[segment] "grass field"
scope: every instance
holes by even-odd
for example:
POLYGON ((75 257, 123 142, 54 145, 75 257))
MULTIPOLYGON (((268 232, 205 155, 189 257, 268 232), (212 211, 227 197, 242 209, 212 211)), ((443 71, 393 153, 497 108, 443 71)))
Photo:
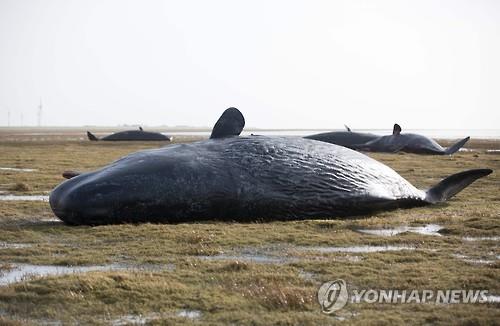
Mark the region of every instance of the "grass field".
MULTIPOLYGON (((346 220, 337 219, 263 223, 223 223, 215 221, 202 223, 119 225, 92 227, 72 227, 55 220, 47 201, 0 201, 0 324, 133 324, 217 324, 387 324, 494 324, 500 321, 500 176, 500 153, 486 150, 500 148, 500 141, 473 140, 466 146, 477 150, 449 156, 420 156, 408 154, 368 154, 393 168, 419 188, 427 188, 450 174, 473 168, 492 168, 494 173, 476 182, 445 204, 387 212, 346 220), (324 282, 342 278, 353 289, 374 289, 429 290, 448 289, 488 290, 496 302, 469 304, 424 304, 350 303, 332 316, 322 313, 316 298, 318 288, 324 282), (28 275, 17 282, 1 284, 2 277, 21 267, 33 265, 48 269, 55 266, 93 266, 91 271, 44 276, 28 275), (439 225, 442 229, 436 234, 426 235, 406 231, 393 236, 380 236, 361 233, 360 229, 384 229, 405 226, 424 226, 429 224, 439 225), (354 246, 401 246, 404 250, 373 252, 337 250, 354 246)), ((0 195, 45 195, 62 180, 61 173, 65 170, 87 171, 100 167, 130 152, 166 145, 162 143, 110 143, 79 140, 80 134, 51 136, 43 135, 18 136, 2 131, 0 138, 0 195), (34 171, 15 171, 1 168, 34 169, 34 171)), ((194 141, 196 137, 184 137, 174 142, 194 141)))

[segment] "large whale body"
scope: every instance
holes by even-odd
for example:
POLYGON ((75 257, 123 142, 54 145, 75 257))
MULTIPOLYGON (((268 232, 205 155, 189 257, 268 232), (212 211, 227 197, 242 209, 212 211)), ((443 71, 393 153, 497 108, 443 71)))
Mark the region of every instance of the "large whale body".
POLYGON ((114 133, 110 135, 99 138, 87 130, 87 136, 89 140, 94 141, 170 141, 174 138, 157 132, 144 131, 142 127, 137 130, 128 130, 114 133))
POLYGON ((244 118, 236 108, 226 110, 214 127, 211 139, 194 143, 172 145, 158 149, 136 152, 120 159, 96 171, 73 176, 55 188, 50 195, 50 204, 56 216, 68 224, 77 225, 83 224, 92 225, 131 222, 179 222, 211 219, 245 221, 276 219, 284 220, 344 217, 393 208, 419 206, 447 200, 475 180, 492 172, 488 169, 471 170, 453 175, 427 191, 418 190, 389 167, 358 152, 340 146, 302 138, 253 136, 247 137, 238 137, 244 125, 244 118))
POLYGON ((441 155, 451 155, 458 151, 471 137, 467 137, 457 142, 448 148, 444 148, 432 139, 422 135, 410 133, 401 133, 401 127, 396 123, 393 128, 393 134, 379 137, 367 142, 352 145, 351 148, 364 151, 377 152, 399 152, 399 151, 418 154, 441 155))
POLYGON ((353 132, 350 128, 346 126, 347 131, 338 131, 328 132, 310 135, 303 138, 317 140, 346 147, 354 149, 353 146, 366 143, 375 139, 379 138, 379 136, 371 133, 367 133, 353 132))

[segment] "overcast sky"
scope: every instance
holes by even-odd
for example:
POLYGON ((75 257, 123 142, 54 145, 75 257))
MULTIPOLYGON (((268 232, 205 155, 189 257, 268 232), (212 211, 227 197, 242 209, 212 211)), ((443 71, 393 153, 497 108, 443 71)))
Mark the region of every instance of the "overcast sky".
POLYGON ((7 125, 7 111, 11 112, 11 125, 19 125, 22 113, 25 125, 35 125, 39 98, 43 101, 42 125, 115 125, 120 124, 212 126, 224 108, 237 106, 245 115, 248 126, 270 128, 342 128, 344 122, 354 128, 389 128, 397 121, 405 128, 462 128, 466 129, 499 128, 500 112, 500 1, 491 0, 337 1, 289 1, 245 1, 75 0, 0 0, 0 125, 7 125))

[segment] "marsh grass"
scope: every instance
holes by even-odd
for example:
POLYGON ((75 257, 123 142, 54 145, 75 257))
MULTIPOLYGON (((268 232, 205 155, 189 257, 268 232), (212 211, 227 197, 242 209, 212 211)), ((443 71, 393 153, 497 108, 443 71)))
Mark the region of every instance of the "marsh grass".
MULTIPOLYGON (((499 141, 472 141, 466 146, 479 149, 475 152, 460 152, 453 156, 420 156, 409 154, 369 154, 393 168, 419 188, 428 188, 448 175, 470 168, 492 168, 495 172, 475 183, 446 204, 386 212, 345 220, 334 219, 260 223, 231 223, 214 221, 201 223, 118 225, 91 227, 72 227, 56 221, 47 202, 0 202, 0 243, 30 244, 28 246, 0 247, 0 275, 20 263, 44 265, 97 265, 112 264, 155 265, 157 269, 106 271, 29 278, 20 282, 0 287, 0 324, 36 324, 53 322, 95 324, 107 324, 128 316, 143 316, 151 324, 233 323, 238 324, 331 324, 342 320, 350 324, 381 323, 457 324, 492 324, 500 320, 499 303, 442 305, 426 304, 351 304, 334 316, 322 314, 316 300, 316 291, 322 282, 342 278, 353 288, 397 289, 487 289, 493 294, 500 294, 499 241, 464 241, 464 237, 500 237, 500 154, 486 152, 487 148, 500 149, 499 141), (359 228, 390 228, 404 225, 420 226, 437 223, 442 226, 441 237, 407 233, 384 237, 358 233, 359 228), (378 245, 414 246, 415 250, 368 253, 324 253, 302 250, 303 247, 340 247, 378 245), (278 263, 261 263, 237 258, 228 260, 206 259, 201 257, 247 253, 294 258, 278 263), (192 319, 178 313, 183 310, 201 311, 200 315, 192 319), (476 263, 476 259, 493 263, 476 263)), ((166 143, 111 143, 53 139, 45 140, 8 139, 0 135, 0 166, 36 169, 32 172, 0 171, 0 191, 19 194, 45 194, 62 181, 61 173, 66 170, 88 171, 97 168, 133 151, 161 146, 166 143), (16 183, 29 186, 11 189, 16 183)), ((195 138, 175 140, 190 141, 195 138)))

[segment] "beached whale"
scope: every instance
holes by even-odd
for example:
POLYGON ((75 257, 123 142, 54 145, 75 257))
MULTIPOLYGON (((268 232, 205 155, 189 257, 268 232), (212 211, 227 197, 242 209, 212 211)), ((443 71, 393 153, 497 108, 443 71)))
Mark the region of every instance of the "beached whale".
POLYGON ((273 219, 286 220, 347 217, 381 210, 425 205, 445 201, 476 180, 491 173, 489 169, 470 170, 450 176, 427 191, 419 190, 387 166, 363 154, 344 147, 298 137, 274 137, 260 136, 238 137, 244 126, 244 118, 237 109, 231 108, 225 111, 214 127, 211 139, 188 144, 177 144, 158 149, 140 151, 124 157, 96 171, 81 174, 68 172, 69 179, 57 186, 50 194, 50 204, 55 215, 68 224, 77 225, 83 224, 92 225, 131 222, 185 222, 211 219, 239 221, 269 220, 273 219))
POLYGON ((347 126, 345 126, 347 130, 345 131, 340 131, 328 132, 310 135, 303 138, 316 140, 338 145, 346 147, 351 148, 355 145, 363 144, 373 140, 379 138, 380 136, 370 133, 366 133, 354 132, 347 126))
POLYGON ((353 145, 351 147, 357 150, 375 152, 403 152, 420 154, 441 155, 451 155, 458 151, 471 137, 467 137, 457 142, 453 145, 447 148, 444 148, 432 139, 422 135, 410 133, 401 133, 401 127, 396 123, 393 128, 393 134, 379 137, 370 141, 353 145))
POLYGON ((94 135, 91 132, 87 131, 87 136, 89 140, 94 141, 171 141, 174 137, 161 134, 162 133, 144 131, 140 126, 138 130, 130 130, 118 132, 112 134, 104 137, 99 138, 94 135))

